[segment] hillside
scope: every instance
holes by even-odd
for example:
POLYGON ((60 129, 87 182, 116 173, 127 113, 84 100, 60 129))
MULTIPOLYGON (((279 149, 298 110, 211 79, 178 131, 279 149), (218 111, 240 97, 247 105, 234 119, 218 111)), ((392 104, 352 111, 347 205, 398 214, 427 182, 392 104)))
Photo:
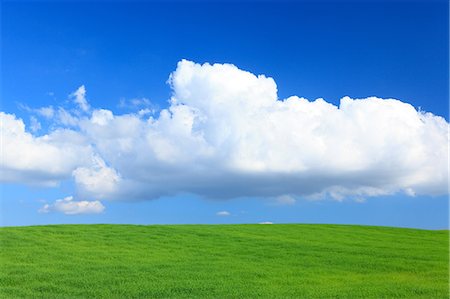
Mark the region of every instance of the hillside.
POLYGON ((65 225, 0 228, 0 298, 26 297, 31 298, 195 298, 201 297, 212 298, 448 298, 449 277, 448 254, 448 231, 437 231, 365 226, 280 224, 276 225, 180 225, 156 226, 112 225, 65 225))

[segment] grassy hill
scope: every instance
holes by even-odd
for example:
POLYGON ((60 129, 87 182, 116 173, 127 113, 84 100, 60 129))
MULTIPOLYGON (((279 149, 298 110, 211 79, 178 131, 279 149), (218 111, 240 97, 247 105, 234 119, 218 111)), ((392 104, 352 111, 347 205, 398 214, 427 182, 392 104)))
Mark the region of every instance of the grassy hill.
POLYGON ((0 298, 24 297, 29 298, 196 298, 200 297, 213 298, 449 298, 448 231, 434 231, 380 227, 329 225, 281 225, 184 225, 162 226, 106 225, 66 225, 0 228, 0 298))

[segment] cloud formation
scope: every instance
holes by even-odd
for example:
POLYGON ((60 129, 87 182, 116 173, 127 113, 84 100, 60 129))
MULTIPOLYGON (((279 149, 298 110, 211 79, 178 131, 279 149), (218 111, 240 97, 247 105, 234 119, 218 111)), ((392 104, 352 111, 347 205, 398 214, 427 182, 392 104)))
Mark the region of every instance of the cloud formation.
POLYGON ((294 205, 296 203, 296 199, 293 197, 289 195, 282 195, 275 198, 275 204, 278 205, 294 205))
POLYGON ((77 186, 77 196, 83 199, 144 200, 190 192, 206 198, 266 197, 281 198, 286 205, 295 202, 282 196, 320 198, 328 196, 339 200, 349 196, 357 198, 392 194, 400 192, 410 195, 438 195, 448 193, 448 124, 442 117, 416 110, 413 106, 398 100, 373 97, 362 99, 342 98, 338 107, 321 99, 312 101, 295 96, 279 100, 274 79, 241 70, 230 64, 197 64, 183 59, 168 79, 173 92, 168 107, 155 116, 140 112, 117 115, 108 110, 91 108, 86 99, 86 89, 82 86, 72 94, 81 113, 72 113, 61 108, 42 110, 46 117, 54 119, 56 128, 46 135, 37 137, 26 131, 23 122, 12 114, 0 113, 4 134, 4 158, 0 180, 9 182, 54 184, 64 179, 73 178, 77 186))
POLYGON ((230 216, 231 214, 230 212, 226 211, 220 211, 216 213, 217 216, 221 216, 223 217, 230 216))
POLYGON ((74 92, 70 95, 73 99, 75 103, 79 106, 82 111, 87 112, 90 108, 86 98, 86 90, 84 85, 82 85, 74 92))
POLYGON ((103 212, 105 208, 100 201, 78 201, 74 200, 72 196, 70 196, 63 199, 58 199, 52 204, 46 204, 38 211, 41 213, 58 212, 63 213, 67 215, 88 214, 98 214, 103 212))
POLYGON ((0 121, 2 125, 2 158, 0 170, 0 181, 52 186, 56 186, 60 181, 71 177, 72 172, 82 165, 90 165, 90 157, 92 154, 92 148, 87 141, 85 136, 76 131, 59 128, 46 135, 37 137, 33 135, 25 130, 25 125, 21 119, 18 119, 13 115, 0 112, 0 121))

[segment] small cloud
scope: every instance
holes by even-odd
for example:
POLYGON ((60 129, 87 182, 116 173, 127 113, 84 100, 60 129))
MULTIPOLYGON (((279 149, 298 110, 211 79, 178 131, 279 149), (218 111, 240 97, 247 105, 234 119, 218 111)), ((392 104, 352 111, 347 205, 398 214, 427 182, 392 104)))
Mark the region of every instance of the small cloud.
POLYGON ((41 125, 39 121, 38 121, 36 117, 32 116, 30 118, 30 128, 32 132, 36 132, 41 129, 41 125))
POLYGON ((58 120, 62 125, 71 126, 73 127, 77 125, 79 120, 78 119, 78 118, 74 116, 69 112, 64 109, 65 108, 59 107, 58 112, 58 120))
POLYGON ((217 216, 221 216, 225 217, 226 216, 230 216, 231 214, 230 212, 226 211, 220 211, 216 213, 217 216))
POLYGON ((151 101, 147 98, 135 98, 130 100, 130 104, 135 107, 142 107, 142 106, 146 107, 151 106, 151 101))
POLYGON ((138 110, 137 115, 140 117, 142 117, 149 114, 154 114, 158 111, 160 110, 158 106, 153 103, 147 98, 143 97, 144 98, 136 98, 130 99, 128 100, 123 98, 119 100, 118 108, 120 108, 133 111, 138 110))
POLYGON ((294 205, 296 203, 296 199, 293 197, 289 195, 282 195, 277 197, 276 196, 275 201, 276 205, 294 205))
POLYGON ((415 197, 416 195, 415 191, 411 188, 406 188, 404 191, 408 196, 415 197))
POLYGON ((43 107, 36 109, 35 110, 36 113, 48 119, 53 118, 55 112, 52 106, 47 106, 49 107, 43 107))
POLYGON ((357 203, 364 203, 366 202, 366 198, 361 197, 358 197, 354 198, 354 201, 357 203))
POLYGON ((79 201, 73 200, 73 196, 69 196, 62 199, 58 199, 52 204, 46 204, 41 208, 37 211, 40 213, 59 212, 63 213, 67 215, 86 214, 98 214, 103 212, 105 208, 103 204, 99 201, 79 201))
POLYGON ((273 224, 273 222, 267 221, 263 222, 259 222, 259 224, 273 224))
POLYGON ((120 108, 131 108, 148 107, 152 107, 153 105, 151 101, 147 98, 143 97, 144 98, 136 98, 130 99, 128 100, 124 98, 120 99, 118 106, 120 108))
POLYGON ((155 112, 155 110, 146 108, 144 109, 140 109, 137 114, 138 114, 139 117, 142 117, 149 114, 154 114, 155 112))
POLYGON ((88 103, 86 99, 86 90, 84 85, 81 85, 76 91, 71 94, 70 93, 70 98, 73 98, 75 103, 78 104, 78 105, 82 111, 87 112, 90 108, 88 103))
POLYGON ((49 213, 51 209, 51 206, 49 204, 45 204, 45 205, 41 207, 38 211, 40 213, 49 213))
POLYGON ((25 111, 29 113, 36 114, 45 118, 50 119, 54 116, 54 112, 55 112, 52 106, 43 107, 35 109, 30 107, 25 104, 21 103, 18 103, 18 108, 25 111))

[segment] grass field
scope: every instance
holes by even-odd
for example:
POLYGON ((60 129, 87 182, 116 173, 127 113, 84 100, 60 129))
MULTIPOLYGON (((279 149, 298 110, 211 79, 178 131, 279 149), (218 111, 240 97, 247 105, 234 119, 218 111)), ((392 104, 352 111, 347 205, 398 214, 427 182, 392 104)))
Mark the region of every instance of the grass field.
POLYGON ((281 225, 185 225, 163 226, 103 225, 66 225, 0 228, 0 298, 24 297, 29 298, 204 298, 449 298, 448 231, 434 231, 379 227, 329 225, 281 225))

